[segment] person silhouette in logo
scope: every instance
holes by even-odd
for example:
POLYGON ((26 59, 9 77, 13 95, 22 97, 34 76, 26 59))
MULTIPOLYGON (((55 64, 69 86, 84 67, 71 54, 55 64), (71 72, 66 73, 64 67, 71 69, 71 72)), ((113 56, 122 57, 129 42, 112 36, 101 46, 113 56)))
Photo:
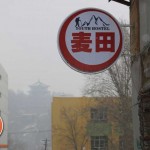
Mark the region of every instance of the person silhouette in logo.
POLYGON ((76 24, 75 27, 80 27, 80 22, 82 26, 82 24, 80 18, 81 17, 77 17, 75 20, 76 24))

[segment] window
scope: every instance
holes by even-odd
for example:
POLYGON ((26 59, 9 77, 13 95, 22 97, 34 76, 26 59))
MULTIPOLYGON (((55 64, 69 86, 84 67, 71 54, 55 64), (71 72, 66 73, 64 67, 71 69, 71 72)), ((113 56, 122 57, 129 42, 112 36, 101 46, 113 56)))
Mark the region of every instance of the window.
POLYGON ((106 136, 91 136, 91 150, 108 150, 108 137, 106 136))
POLYGON ((106 107, 102 107, 98 109, 96 108, 92 108, 91 111, 91 120, 94 121, 106 121, 107 119, 107 108, 106 107))

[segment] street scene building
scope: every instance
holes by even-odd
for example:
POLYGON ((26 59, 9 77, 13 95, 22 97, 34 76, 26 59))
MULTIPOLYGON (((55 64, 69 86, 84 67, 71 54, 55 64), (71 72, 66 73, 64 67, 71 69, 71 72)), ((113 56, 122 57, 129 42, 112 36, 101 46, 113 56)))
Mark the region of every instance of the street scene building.
MULTIPOLYGON (((85 150, 109 150, 107 149, 116 150, 123 150, 124 147, 123 132, 120 126, 118 100, 117 98, 97 98, 77 97, 54 97, 52 104, 52 150, 64 150, 68 149, 85 150)), ((132 142, 132 138, 128 137, 131 142, 132 142)), ((128 144, 130 143, 125 143, 128 144)))
POLYGON ((8 103, 8 79, 7 74, 3 67, 0 64, 0 117, 2 118, 3 122, 3 130, 0 136, 0 149, 3 150, 7 150, 8 146, 7 136, 8 132, 7 134, 8 128, 7 129, 8 121, 8 111, 7 107, 8 103))

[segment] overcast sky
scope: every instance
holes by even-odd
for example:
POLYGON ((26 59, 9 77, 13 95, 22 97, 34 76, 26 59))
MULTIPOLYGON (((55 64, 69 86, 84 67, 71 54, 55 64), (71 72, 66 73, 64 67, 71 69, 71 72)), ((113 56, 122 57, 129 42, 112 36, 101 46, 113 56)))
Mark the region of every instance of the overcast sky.
POLYGON ((9 81, 9 89, 27 91, 29 86, 39 80, 44 83, 50 86, 50 91, 55 91, 73 94, 77 96, 80 92, 84 84, 84 75, 73 70, 66 65, 62 59, 59 54, 57 42, 57 35, 60 27, 65 18, 75 11, 79 9, 92 7, 101 9, 107 11, 111 14, 117 19, 121 19, 129 21, 129 7, 113 2, 108 3, 108 0, 0 0, 0 63, 5 69, 8 75, 9 81))

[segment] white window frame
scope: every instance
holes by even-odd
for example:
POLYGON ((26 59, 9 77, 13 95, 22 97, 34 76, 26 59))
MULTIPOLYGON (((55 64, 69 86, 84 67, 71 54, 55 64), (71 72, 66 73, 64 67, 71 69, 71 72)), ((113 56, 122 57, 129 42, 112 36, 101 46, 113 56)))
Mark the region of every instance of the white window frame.
POLYGON ((91 150, 108 150, 108 137, 106 136, 91 136, 91 150))

